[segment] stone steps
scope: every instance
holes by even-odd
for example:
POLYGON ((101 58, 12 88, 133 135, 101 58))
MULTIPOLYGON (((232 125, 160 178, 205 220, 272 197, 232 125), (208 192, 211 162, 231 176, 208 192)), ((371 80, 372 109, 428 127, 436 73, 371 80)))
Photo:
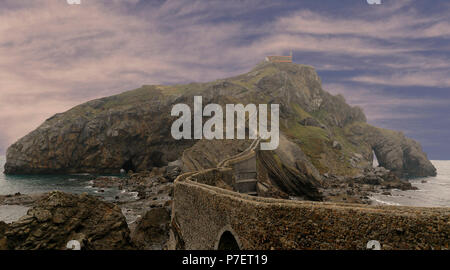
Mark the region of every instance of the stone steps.
POLYGON ((253 171, 246 171, 242 172, 243 171, 239 172, 237 176, 237 180, 254 179, 258 178, 257 177, 257 173, 253 171))
POLYGON ((235 183, 237 191, 241 193, 257 193, 257 188, 256 190, 257 183, 257 179, 239 179, 238 181, 237 179, 235 183))

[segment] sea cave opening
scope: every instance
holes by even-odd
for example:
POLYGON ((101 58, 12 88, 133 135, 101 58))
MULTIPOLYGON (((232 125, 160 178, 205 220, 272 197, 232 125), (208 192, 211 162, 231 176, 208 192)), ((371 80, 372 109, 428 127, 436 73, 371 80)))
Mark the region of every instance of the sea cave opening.
POLYGON ((218 249, 219 250, 240 250, 239 246, 233 234, 229 231, 225 231, 222 235, 219 242, 218 249))
POLYGON ((133 163, 132 158, 128 159, 122 166, 122 168, 125 172, 129 173, 127 172, 131 171, 135 172, 136 170, 136 169, 133 163))

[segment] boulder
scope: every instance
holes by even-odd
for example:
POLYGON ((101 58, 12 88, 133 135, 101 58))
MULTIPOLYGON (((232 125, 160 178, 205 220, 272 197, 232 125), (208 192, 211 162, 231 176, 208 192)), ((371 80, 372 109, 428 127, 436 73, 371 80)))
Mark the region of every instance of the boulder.
POLYGON ((302 119, 299 123, 304 126, 310 126, 319 127, 325 129, 326 127, 317 120, 316 119, 311 117, 307 117, 307 118, 302 119))
POLYGON ((103 250, 126 249, 132 249, 133 246, 130 240, 130 233, 125 219, 119 207, 111 203, 105 202, 87 194, 76 195, 55 191, 47 194, 35 203, 35 206, 29 210, 27 214, 17 221, 9 224, 4 233, 6 240, 6 247, 9 249, 31 250, 32 249, 51 249, 62 250, 66 249, 67 243, 72 240, 77 240, 81 245, 82 249, 103 250))
POLYGON ((164 177, 168 179, 172 182, 176 179, 177 176, 181 174, 182 170, 182 168, 180 166, 176 165, 170 165, 172 166, 167 166, 165 172, 164 177))
POLYGON ((341 150, 342 149, 342 145, 337 141, 333 141, 332 146, 334 149, 341 150))
POLYGON ((161 250, 167 248, 167 241, 169 240, 170 212, 164 207, 159 207, 157 208, 153 208, 146 212, 144 216, 137 221, 137 225, 131 236, 132 240, 136 246, 140 249, 149 250, 161 250))

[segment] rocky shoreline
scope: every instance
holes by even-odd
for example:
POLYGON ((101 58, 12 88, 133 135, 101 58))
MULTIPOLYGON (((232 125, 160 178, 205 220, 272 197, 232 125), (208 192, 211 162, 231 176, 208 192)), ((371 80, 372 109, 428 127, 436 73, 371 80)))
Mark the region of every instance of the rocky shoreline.
POLYGON ((17 249, 66 249, 65 244, 71 240, 76 240, 82 243, 82 249, 131 249, 154 250, 164 250, 169 237, 170 208, 171 198, 166 194, 158 193, 159 197, 150 196, 146 198, 141 198, 134 201, 123 202, 117 201, 113 203, 102 200, 101 196, 95 196, 84 194, 72 194, 56 191, 42 194, 0 196, 0 207, 23 207, 27 210, 25 215, 7 223, 0 220, 0 250, 17 249), (114 212, 112 219, 101 220, 92 224, 93 220, 98 219, 105 214, 109 215, 110 211, 114 212), (99 244, 94 243, 92 239, 105 238, 113 238, 99 244), (120 225, 120 231, 109 231, 120 225), (84 228, 83 233, 79 233, 79 227, 84 228), (51 245, 48 242, 58 242, 51 245), (85 225, 90 223, 93 227, 85 225), (119 241, 120 245, 114 241, 119 241))
POLYGON ((167 249, 167 242, 169 238, 169 231, 170 215, 174 180, 181 172, 181 168, 177 166, 167 166, 163 168, 155 168, 152 172, 132 173, 127 177, 99 177, 93 180, 93 187, 99 190, 100 195, 105 188, 115 188, 128 192, 136 192, 137 196, 135 200, 123 199, 118 195, 113 202, 105 202, 101 195, 95 196, 84 194, 78 195, 59 192, 53 192, 42 194, 13 194, 0 196, 0 206, 20 206, 28 208, 27 214, 10 224, 0 221, 0 250, 5 249, 65 249, 64 244, 71 240, 80 240, 84 249, 128 249, 161 250, 167 249), (81 236, 77 231, 72 223, 84 222, 78 220, 78 212, 86 213, 86 220, 100 217, 88 215, 87 209, 92 212, 101 211, 108 212, 110 208, 114 209, 115 215, 114 220, 107 220, 105 224, 98 224, 102 228, 88 228, 81 236), (115 240, 109 240, 108 245, 94 243, 92 239, 101 238, 107 235, 114 235, 108 229, 112 223, 116 224, 120 223, 123 228, 118 237, 112 236, 115 240), (71 224, 69 228, 57 220, 63 216, 68 219, 67 223, 71 224), (119 238, 122 244, 118 245, 115 238, 119 238), (52 228, 52 232, 48 232, 48 228, 52 228), (121 223, 125 221, 127 226, 121 223), (49 239, 57 238, 55 241, 49 239), (49 241, 53 242, 50 246, 49 241))
MULTIPOLYGON (((53 227, 55 231, 66 230, 65 226, 59 226, 54 217, 43 218, 44 222, 40 221, 41 212, 58 204, 48 198, 55 197, 59 200, 67 200, 71 203, 89 198, 90 204, 81 204, 89 209, 96 208, 100 205, 107 204, 116 211, 117 222, 126 222, 126 226, 122 224, 123 245, 119 247, 116 242, 108 246, 96 245, 86 239, 85 234, 76 236, 85 244, 85 248, 102 249, 118 248, 150 250, 166 250, 169 237, 169 231, 173 190, 173 181, 181 172, 181 168, 178 164, 154 169, 149 172, 131 173, 126 177, 99 177, 93 180, 93 187, 100 190, 108 188, 116 188, 125 192, 135 192, 137 195, 135 200, 124 200, 118 195, 113 202, 103 202, 100 196, 95 197, 84 194, 80 195, 64 194, 60 192, 53 192, 45 194, 19 194, 0 196, 0 206, 7 205, 17 205, 30 207, 26 216, 10 224, 0 223, 0 240, 3 235, 10 239, 16 239, 14 243, 4 240, 0 241, 0 249, 57 248, 64 248, 62 239, 58 245, 47 245, 48 240, 38 237, 42 228, 53 227), (22 231, 37 230, 39 231, 23 240, 22 231), (32 218, 37 219, 36 223, 28 222, 32 218), (51 224, 45 223, 52 218, 51 224), (43 199, 47 203, 42 203, 43 199)), ((389 194, 391 189, 407 190, 414 189, 408 181, 400 179, 389 171, 381 167, 366 170, 365 175, 348 178, 325 174, 320 189, 324 201, 369 204, 374 204, 370 197, 374 193, 389 194)), ((65 232, 65 236, 71 235, 76 232, 65 232)), ((95 235, 100 232, 96 229, 91 233, 95 235)), ((84 210, 77 208, 73 213, 84 210)))
POLYGON ((352 178, 346 178, 339 176, 325 174, 322 187, 318 189, 322 192, 325 201, 370 204, 374 204, 374 202, 371 198, 371 194, 380 193, 384 195, 391 195, 390 190, 395 189, 404 191, 407 190, 416 190, 417 188, 411 185, 411 183, 406 180, 398 178, 396 175, 382 167, 377 167, 375 168, 367 169, 364 175, 359 175, 352 178))

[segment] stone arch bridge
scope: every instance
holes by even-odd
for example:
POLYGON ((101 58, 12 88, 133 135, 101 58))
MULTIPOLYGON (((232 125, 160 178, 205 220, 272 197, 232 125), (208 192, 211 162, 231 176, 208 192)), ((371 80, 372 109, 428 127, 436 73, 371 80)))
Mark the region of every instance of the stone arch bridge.
POLYGON ((250 250, 293 249, 366 249, 369 240, 377 240, 383 249, 449 249, 450 208, 431 208, 388 206, 373 206, 353 204, 300 201, 267 198, 255 196, 258 192, 256 153, 259 141, 255 140, 247 150, 218 164, 217 168, 183 174, 179 176, 175 182, 169 246, 170 249, 246 249, 250 250))

